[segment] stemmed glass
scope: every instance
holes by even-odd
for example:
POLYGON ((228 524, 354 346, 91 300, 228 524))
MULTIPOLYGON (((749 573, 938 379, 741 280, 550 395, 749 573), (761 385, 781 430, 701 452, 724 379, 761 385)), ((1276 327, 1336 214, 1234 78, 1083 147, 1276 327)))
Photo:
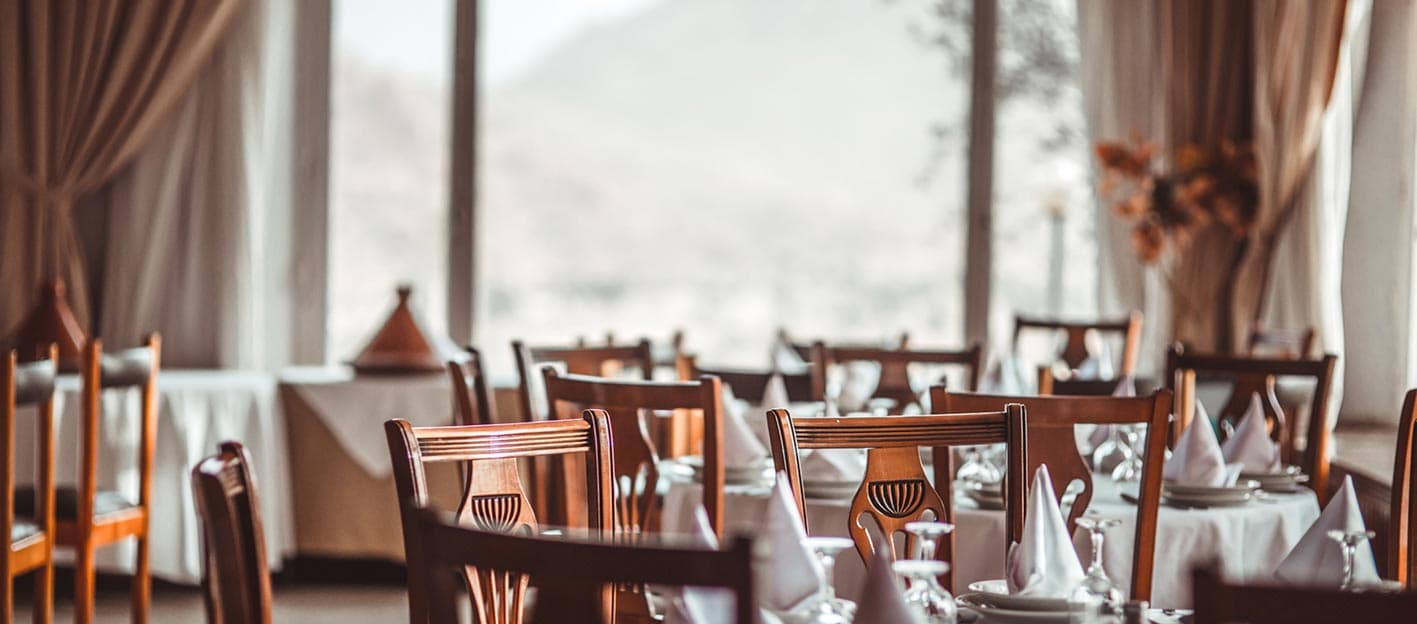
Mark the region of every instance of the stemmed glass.
POLYGON ((1124 439, 1125 445, 1129 452, 1127 458, 1116 466, 1111 473, 1113 480, 1118 482, 1139 481, 1143 468, 1142 456, 1145 449, 1137 448, 1142 445, 1143 436, 1142 425, 1127 425, 1120 427, 1121 435, 1124 439))
POLYGON ((892 565, 892 570, 908 579, 908 587, 904 595, 905 602, 922 615, 924 624, 956 624, 957 606, 952 595, 938 583, 937 577, 949 571, 949 564, 941 561, 931 560, 911 559, 895 561, 892 565))
POLYGON ((1122 602, 1122 594, 1106 574, 1103 564, 1103 547, 1106 529, 1119 524, 1120 520, 1113 518, 1105 518, 1089 513, 1078 519, 1076 524, 1089 532, 1092 550, 1092 558, 1084 579, 1069 597, 1069 603, 1084 615, 1084 622, 1090 621, 1085 616, 1094 615, 1099 616, 1118 613, 1122 602))
POLYGON ((922 560, 933 560, 936 556, 939 540, 954 530, 955 526, 949 523, 933 521, 916 521, 905 524, 905 530, 915 538, 914 558, 922 560))
POLYGON ((1092 457, 1093 470, 1097 472, 1112 473, 1117 466, 1131 460, 1135 454, 1128 443, 1122 440, 1121 428, 1117 426, 1110 426, 1107 438, 1093 450, 1092 457))
POLYGON ((1342 550, 1343 562, 1343 579, 1339 587, 1340 591, 1358 591, 1362 589, 1355 581, 1356 569, 1356 554, 1358 546, 1375 536, 1375 532, 1369 531, 1355 531, 1331 530, 1326 535, 1338 542, 1342 550))
POLYGON ((1003 475, 993 463, 985 459, 981 449, 988 447, 971 446, 964 449, 964 461, 960 466, 956 474, 956 480, 971 484, 993 484, 1002 481, 1003 475))
POLYGON ((824 586, 818 599, 809 604, 798 621, 813 624, 847 624, 852 621, 855 610, 854 602, 836 597, 834 586, 834 570, 836 559, 840 552, 854 546, 853 542, 849 539, 837 537, 808 537, 804 542, 817 556, 822 567, 824 575, 824 586))

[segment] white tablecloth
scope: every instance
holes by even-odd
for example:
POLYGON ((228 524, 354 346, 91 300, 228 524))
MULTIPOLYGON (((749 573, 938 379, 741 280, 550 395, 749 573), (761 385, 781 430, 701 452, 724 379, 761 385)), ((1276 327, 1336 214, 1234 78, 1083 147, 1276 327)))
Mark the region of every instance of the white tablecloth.
MULTIPOLYGON (((1242 507, 1183 510, 1163 505, 1160 510, 1151 602, 1157 608, 1191 608, 1190 574, 1194 566, 1220 559, 1225 575, 1243 581, 1264 580, 1320 513, 1315 494, 1302 488, 1299 493, 1272 495, 1272 502, 1254 502, 1242 507)), ((1002 578, 1005 543, 1004 512, 996 510, 979 510, 970 501, 960 500, 955 503, 956 519, 954 567, 956 590, 963 590, 972 581, 1002 578)), ((1104 515, 1122 519, 1122 524, 1108 530, 1104 548, 1104 565, 1112 579, 1125 589, 1130 577, 1136 508, 1121 499, 1109 477, 1096 477, 1092 508, 1104 515)), ((725 493, 725 535, 737 531, 754 534, 768 499, 767 488, 728 487, 725 493)), ((812 534, 847 537, 849 500, 807 500, 807 520, 812 534)), ((865 567, 858 556, 841 556, 835 571, 838 594, 855 599, 865 579, 865 567)), ((701 500, 699 484, 672 482, 665 497, 666 508, 691 505, 701 500)), ((1074 536, 1082 557, 1090 556, 1085 531, 1074 536)))
MULTIPOLYGON (((279 416, 274 375, 256 372, 203 370, 162 370, 158 381, 157 430, 150 511, 150 558, 152 575, 175 583, 198 584, 201 577, 200 525, 196 515, 190 487, 190 470, 201 458, 214 454, 220 441, 236 440, 248 447, 259 488, 268 558, 276 570, 294 545, 284 427, 279 416)), ((98 474, 100 489, 115 489, 136 501, 138 490, 137 462, 141 393, 137 388, 103 392, 98 474)), ((80 381, 76 376, 60 376, 55 408, 56 454, 56 483, 74 485, 78 475, 80 411, 80 381)), ((16 480, 24 484, 34 481, 33 414, 32 409, 17 420, 16 480)), ((134 544, 128 540, 100 549, 97 561, 100 571, 131 573, 134 560, 134 544)), ((71 561, 68 549, 60 549, 56 556, 60 561, 71 561)))
POLYGON ((357 375, 349 367, 295 367, 282 370, 280 382, 296 390, 349 455, 371 476, 381 478, 392 474, 384 426, 385 421, 402 417, 417 426, 433 426, 449 424, 453 421, 452 409, 451 382, 446 373, 377 376, 357 375))

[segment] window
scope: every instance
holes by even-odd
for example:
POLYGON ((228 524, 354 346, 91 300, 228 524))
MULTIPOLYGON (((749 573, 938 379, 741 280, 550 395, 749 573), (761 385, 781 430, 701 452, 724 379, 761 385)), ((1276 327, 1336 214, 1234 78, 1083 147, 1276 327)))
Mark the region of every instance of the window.
POLYGON ((424 0, 397 2, 378 0, 337 0, 333 6, 331 70, 331 116, 327 358, 336 362, 352 358, 390 310, 398 283, 413 284, 415 304, 433 332, 446 328, 446 290, 449 127, 453 0, 424 0))
POLYGON ((558 16, 549 23, 529 18, 517 0, 485 0, 480 175, 477 341, 491 357, 493 370, 510 370, 510 339, 564 343, 578 336, 664 337, 683 327, 692 350, 715 364, 766 366, 771 335, 782 325, 804 336, 875 340, 909 330, 918 346, 962 345, 963 201, 968 78, 950 70, 952 61, 927 39, 936 15, 930 2, 731 0, 715 2, 590 2, 575 0, 536 3, 536 15, 558 16))
POLYGON ((1097 313, 1097 260, 1094 203, 1091 194, 1090 151, 1087 141, 1081 92, 1077 73, 1079 51, 1074 0, 999 0, 998 60, 993 212, 993 264, 991 327, 996 344, 1005 344, 1016 314, 1089 318, 1097 313))

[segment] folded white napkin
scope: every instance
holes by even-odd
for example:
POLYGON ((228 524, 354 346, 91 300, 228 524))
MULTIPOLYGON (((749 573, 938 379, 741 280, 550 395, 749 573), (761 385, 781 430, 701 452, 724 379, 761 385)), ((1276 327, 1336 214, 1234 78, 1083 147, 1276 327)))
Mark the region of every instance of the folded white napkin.
MULTIPOLYGON (((1343 579, 1343 560, 1339 543, 1327 535, 1330 530, 1361 531, 1366 529, 1360 511, 1351 477, 1345 477, 1342 485, 1314 523, 1275 570, 1275 578, 1287 584, 1333 588, 1339 587, 1343 579)), ((1370 542, 1364 542, 1357 550, 1354 565, 1355 581, 1360 584, 1373 584, 1380 580, 1370 542)))
MULTIPOLYGON (((700 502, 687 506, 666 506, 661 523, 661 531, 666 534, 687 537, 690 544, 708 549, 716 549, 720 546, 710 523, 704 506, 700 502)), ((672 599, 688 593, 689 588, 655 585, 651 588, 657 593, 672 599)))
POLYGON ((552 410, 548 403, 545 382, 542 369, 548 367, 556 369, 559 375, 567 374, 566 364, 562 362, 555 362, 535 365, 531 367, 530 376, 527 380, 527 391, 531 412, 532 420, 546 420, 550 418, 552 410))
POLYGON ((1257 392, 1252 394, 1250 403, 1235 432, 1221 445, 1224 458, 1227 462, 1243 464, 1245 472, 1260 473, 1277 472, 1281 466, 1279 445, 1270 438, 1260 396, 1257 392))
POLYGON ((984 375, 981 379, 979 385, 979 392, 986 394, 1007 395, 1011 396, 1025 394, 1025 384, 1021 381, 1017 366, 1010 352, 1004 351, 992 354, 984 375))
POLYGON ((1010 594, 1052 598, 1065 598, 1078 586, 1085 576, 1059 507, 1046 465, 1041 465, 1035 472, 1029 494, 1023 531, 1020 541, 1011 545, 1007 554, 1005 576, 1010 594))
POLYGON ((806 369, 808 365, 792 346, 779 339, 773 346, 771 357, 774 370, 789 372, 798 372, 806 369))
POLYGON ((790 402, 784 379, 781 374, 775 374, 769 379, 760 402, 760 406, 766 410, 770 409, 787 408, 790 402))
POLYGON ((1197 401, 1196 410, 1191 423, 1181 435, 1170 458, 1166 461, 1163 471, 1164 480, 1183 485, 1217 487, 1233 485, 1240 470, 1239 464, 1228 467, 1215 435, 1210 419, 1203 406, 1197 401))
POLYGON ((874 362, 862 361, 851 361, 840 366, 843 370, 843 377, 837 399, 839 409, 848 413, 865 409, 876 390, 880 379, 880 365, 874 362))
POLYGON ((812 451, 802 460, 800 467, 803 481, 819 480, 828 481, 858 480, 863 479, 866 465, 866 451, 857 449, 825 449, 812 451))
MULTIPOLYGON (((689 586, 680 588, 655 586, 655 591, 665 596, 671 603, 666 614, 666 622, 682 624, 728 624, 733 621, 734 596, 732 591, 722 588, 699 587, 689 586)), ((693 544, 708 549, 718 549, 718 542, 703 506, 699 504, 694 506, 688 520, 689 526, 675 527, 675 532, 691 536, 693 544)))
POLYGON ((924 618, 908 605, 904 599, 905 587, 900 578, 892 569, 892 559, 889 548, 878 548, 872 558, 861 592, 855 617, 854 624, 923 624, 924 618))
POLYGON ((805 599, 817 593, 823 585, 824 573, 816 557, 804 543, 806 536, 803 523, 784 473, 779 472, 760 525, 762 529, 761 535, 766 547, 755 581, 758 585, 762 607, 777 611, 788 611, 805 599))
MULTIPOLYGON (((726 383, 722 385, 723 403, 725 412, 721 420, 723 424, 722 447, 724 465, 728 467, 749 467, 761 464, 768 455, 768 449, 763 445, 753 427, 747 422, 740 402, 736 400, 731 389, 726 383)), ((764 420, 763 427, 767 426, 764 420)))

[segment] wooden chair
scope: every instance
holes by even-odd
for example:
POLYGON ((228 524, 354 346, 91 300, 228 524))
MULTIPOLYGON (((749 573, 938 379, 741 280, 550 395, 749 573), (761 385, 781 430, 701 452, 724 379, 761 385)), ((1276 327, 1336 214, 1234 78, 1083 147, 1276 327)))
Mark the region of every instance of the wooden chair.
MULTIPOLYGON (((385 422, 386 432, 403 525, 406 559, 408 563, 410 621, 419 624, 430 621, 429 577, 424 573, 432 563, 426 558, 445 547, 441 542, 431 551, 420 548, 419 510, 429 508, 430 500, 425 464, 441 462, 457 462, 464 467, 466 477, 456 520, 485 530, 534 532, 539 523, 520 478, 518 459, 557 455, 584 456, 585 528, 594 533, 606 534, 611 527, 611 450, 608 419, 604 412, 589 409, 582 418, 521 423, 427 427, 414 427, 404 419, 385 422)), ((463 573, 481 624, 517 623, 527 583, 509 576, 467 568, 463 573)))
POLYGON ((1377 623, 1411 622, 1417 611, 1417 593, 1343 592, 1333 589, 1322 589, 1268 585, 1234 585, 1221 580, 1211 567, 1196 569, 1193 576, 1194 600, 1193 624, 1331 624, 1336 622, 1377 623))
POLYGON ((1187 353, 1177 345, 1168 353, 1166 381, 1177 391, 1177 410, 1172 435, 1177 437, 1188 423, 1195 401, 1195 385, 1198 378, 1229 378, 1233 383, 1230 396, 1216 417, 1221 422, 1237 424, 1247 410, 1252 394, 1259 393, 1266 418, 1270 424, 1272 438, 1280 443, 1281 459, 1285 464, 1297 464, 1310 478, 1308 486, 1317 493, 1321 502, 1327 500, 1330 433, 1327 425, 1332 384, 1338 356, 1329 354, 1317 359, 1273 359, 1187 353), (1312 379, 1315 385, 1309 409, 1304 449, 1299 450, 1296 423, 1287 421, 1274 390, 1277 377, 1312 379))
MULTIPOLYGON (((735 597, 734 623, 751 624, 758 619, 752 567, 754 545, 748 537, 736 537, 722 550, 678 548, 538 537, 457 526, 433 511, 425 510, 413 515, 419 543, 428 545, 419 576, 431 580, 432 623, 451 624, 458 621, 458 589, 449 572, 472 570, 503 576, 524 587, 529 577, 539 590, 529 620, 530 624, 611 623, 608 585, 645 584, 727 588, 735 597)), ((521 621, 522 603, 508 608, 506 621, 521 621)))
POLYGON ((1300 331, 1270 329, 1257 325, 1248 336, 1247 353, 1252 356, 1271 357, 1285 359, 1306 358, 1312 353, 1316 332, 1312 326, 1300 331))
POLYGON ((707 368, 700 366, 694 356, 688 356, 687 374, 682 378, 691 380, 706 376, 718 377, 723 385, 730 387, 736 397, 756 404, 761 402, 767 386, 775 375, 782 375, 789 402, 807 402, 821 400, 814 393, 814 380, 810 372, 777 372, 769 370, 751 370, 731 368, 707 368))
POLYGON ((1065 336, 1064 348, 1056 357, 1070 369, 1077 369, 1089 356, 1086 344, 1086 336, 1089 331, 1119 335, 1123 338, 1123 352, 1118 377, 1135 374, 1137 356, 1140 345, 1143 318, 1140 312, 1133 312, 1124 319, 1089 322, 1069 322, 1016 315, 1012 341, 1012 350, 1017 351, 1021 334, 1026 331, 1039 331, 1062 332, 1065 336))
MULTIPOLYGON (((1073 429, 1078 424, 1116 425, 1139 424, 1149 426, 1138 497, 1132 576, 1129 596, 1135 600, 1148 600, 1151 591, 1157 527, 1169 416, 1172 406, 1172 392, 1161 390, 1148 397, 1124 398, 1079 396, 1020 397, 944 392, 934 399, 936 409, 945 413, 976 412, 999 408, 1006 404, 1021 403, 1028 413, 1025 439, 1029 441, 1024 448, 1026 474, 1031 475, 1040 465, 1047 464, 1055 493, 1060 499, 1071 482, 1077 479, 1084 485, 1069 508, 1064 509, 1070 534, 1076 531, 1076 522, 1086 509, 1093 496, 1092 472, 1076 447, 1073 429)), ((1022 514, 1010 516, 1009 523, 1018 523, 1016 533, 1022 530, 1022 514)))
POLYGON ((1391 488, 1391 528, 1387 537, 1388 549, 1388 574, 1395 580, 1403 584, 1410 591, 1417 591, 1417 389, 1407 392, 1400 414, 1395 458, 1391 488))
MULTIPOLYGON (((786 409, 772 409, 767 415, 771 447, 776 471, 785 472, 805 524, 807 519, 800 461, 801 450, 840 449, 867 449, 867 462, 863 485, 855 494, 848 517, 848 530, 859 554, 868 566, 878 545, 872 543, 873 532, 859 521, 864 513, 875 520, 887 540, 892 540, 909 522, 925 519, 953 522, 951 455, 952 447, 1000 443, 1009 444, 1006 510, 1021 517, 1028 479, 1022 469, 1026 414, 1022 405, 1012 404, 999 411, 949 415, 818 418, 793 418, 786 409), (934 460, 933 488, 925 474, 918 449, 931 447, 934 460)), ((937 552, 941 560, 950 561, 953 553, 953 534, 940 542, 937 552)), ((1008 522, 1006 544, 1016 540, 1023 524, 1008 522)), ((905 553, 913 552, 915 537, 906 535, 905 553)), ((884 544, 896 556, 892 542, 884 544)), ((946 584, 951 583, 952 575, 945 574, 946 584)))
MULTIPOLYGON (((695 410, 702 414, 703 502, 712 526, 721 534, 724 478, 722 458, 722 419, 724 411, 720 381, 714 377, 704 377, 696 381, 665 382, 612 380, 581 375, 560 375, 553 369, 543 369, 547 398, 553 410, 601 409, 607 411, 615 450, 612 474, 615 482, 615 525, 618 532, 635 533, 656 531, 660 523, 656 494, 659 478, 658 462, 661 456, 649 433, 646 412, 660 410, 695 410)), ((568 501, 579 499, 572 489, 568 501)), ((566 507, 566 513, 575 514, 577 510, 566 507)))
MULTIPOLYGON (((824 388, 826 371, 832 366, 860 361, 876 363, 880 368, 879 382, 871 398, 888 398, 896 401, 897 410, 919 402, 919 392, 912 387, 908 369, 912 364, 962 367, 968 375, 967 389, 977 391, 983 367, 983 349, 977 341, 967 349, 959 351, 933 350, 887 349, 882 348, 830 346, 819 343, 813 351, 813 373, 823 378, 818 383, 824 388)), ((938 379, 931 381, 930 386, 944 381, 938 379)))
POLYGON ((1059 379, 1051 367, 1039 367, 1037 387, 1039 395, 1084 396, 1111 396, 1122 379, 1059 379))
MULTIPOLYGON (((534 348, 516 340, 512 344, 518 373, 521 420, 526 422, 554 416, 545 398, 544 387, 538 383, 542 378, 538 369, 544 364, 562 364, 569 373, 596 376, 613 376, 627 369, 639 369, 641 379, 652 379, 654 366, 651 343, 643 339, 633 346, 587 346, 583 337, 575 346, 567 347, 546 346, 534 348)), ((545 457, 531 461, 528 467, 532 500, 535 508, 542 511, 548 521, 564 524, 567 520, 560 517, 555 501, 567 499, 566 495, 552 476, 564 470, 559 457, 545 457)), ((607 335, 607 342, 613 342, 613 335, 607 335)))
POLYGON ((465 348, 465 357, 447 361, 447 368, 452 381, 453 401, 458 424, 468 425, 475 424, 489 424, 497 422, 493 401, 487 385, 480 353, 475 347, 469 346, 465 348))
MULTIPOLYGON (((805 341, 792 338, 786 329, 779 329, 776 340, 787 347, 795 353, 806 363, 811 363, 813 359, 812 348, 818 344, 827 344, 823 340, 811 340, 805 341)), ((830 346, 845 348, 881 348, 883 343, 855 342, 851 343, 845 342, 832 342, 830 346)), ((910 337, 909 332, 902 331, 895 341, 897 348, 903 350, 908 348, 910 337)))
POLYGON ((194 502, 202 524, 203 568, 203 586, 208 622, 212 624, 269 624, 271 620, 272 592, 265 548, 265 540, 256 483, 251 471, 251 461, 244 447, 238 442, 228 441, 220 444, 218 454, 204 459, 193 468, 191 477, 194 502))
POLYGON ((53 496, 54 470, 53 412, 54 383, 57 373, 57 348, 50 346, 47 359, 20 365, 16 351, 6 351, 0 358, 0 493, 0 530, 10 538, 2 561, 6 576, 0 595, 0 622, 14 622, 13 579, 30 572, 35 572, 33 622, 48 624, 52 619, 53 596, 53 557, 55 513, 53 496), (18 519, 11 493, 14 489, 17 408, 23 405, 36 407, 37 462, 36 485, 28 494, 30 507, 39 511, 18 519))
MULTIPOLYGON (((75 585, 75 620, 80 624, 89 624, 94 618, 96 549, 129 538, 136 539, 136 558, 131 589, 132 620, 146 623, 150 607, 151 581, 149 569, 149 510, 156 434, 157 383, 160 365, 160 336, 151 333, 143 346, 105 355, 99 338, 91 339, 84 349, 81 371, 82 399, 79 451, 80 467, 77 486, 59 486, 54 490, 57 544, 74 549, 75 585), (110 390, 141 388, 140 438, 137 461, 139 484, 138 501, 130 501, 117 491, 98 489, 98 452, 101 436, 101 392, 110 390)), ((17 509, 27 516, 34 512, 20 503, 33 499, 17 493, 17 509)))
POLYGON ((641 371, 641 379, 652 380, 654 364, 650 340, 643 339, 633 346, 616 346, 530 347, 517 340, 512 343, 519 376, 519 385, 523 420, 533 420, 538 413, 551 413, 545 409, 534 409, 528 386, 534 377, 539 378, 538 366, 544 364, 563 364, 569 374, 596 376, 613 376, 616 372, 628 368, 635 368, 641 371))

